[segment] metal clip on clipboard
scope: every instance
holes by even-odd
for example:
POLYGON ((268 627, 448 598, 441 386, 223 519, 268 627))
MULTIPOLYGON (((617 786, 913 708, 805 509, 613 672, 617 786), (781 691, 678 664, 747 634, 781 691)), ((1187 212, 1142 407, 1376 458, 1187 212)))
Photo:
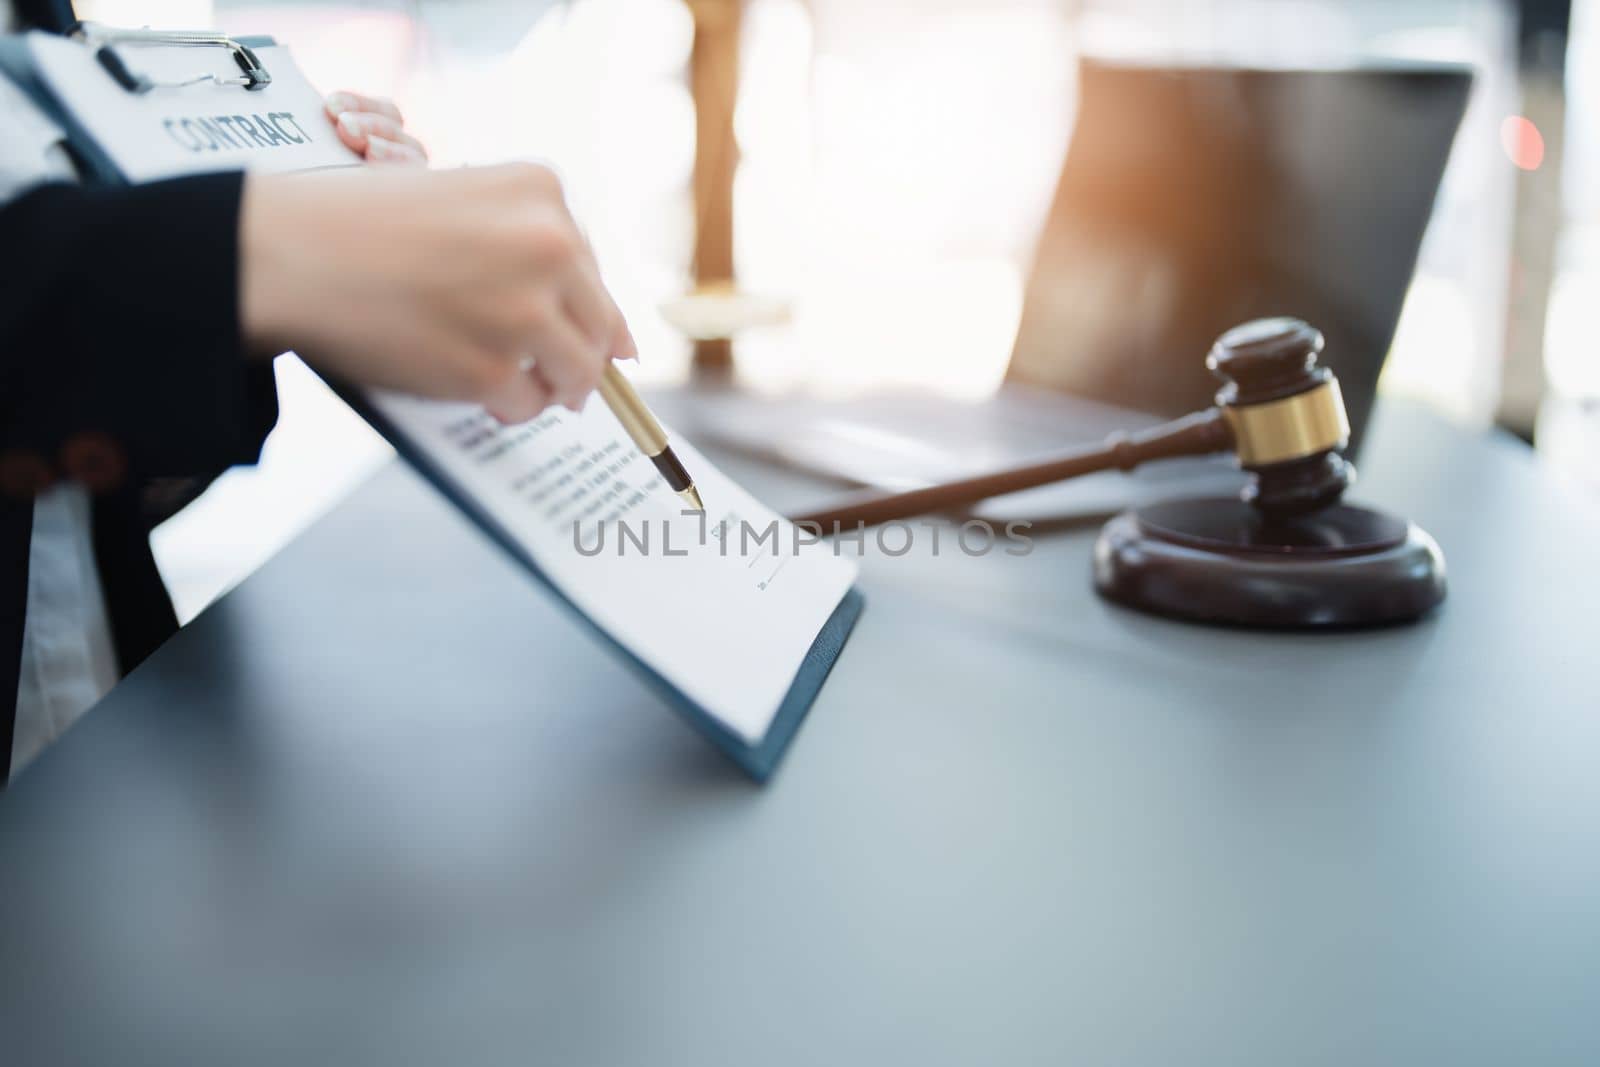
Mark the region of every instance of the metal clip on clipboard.
POLYGON ((130 93, 141 94, 160 88, 181 88, 198 84, 237 85, 248 91, 260 90, 271 83, 271 75, 250 48, 226 34, 207 31, 166 31, 114 28, 84 22, 78 30, 87 44, 95 47, 96 59, 112 78, 130 93), (202 73, 190 78, 173 81, 157 81, 131 68, 114 48, 120 44, 227 48, 243 74, 235 78, 226 78, 210 73, 202 73))

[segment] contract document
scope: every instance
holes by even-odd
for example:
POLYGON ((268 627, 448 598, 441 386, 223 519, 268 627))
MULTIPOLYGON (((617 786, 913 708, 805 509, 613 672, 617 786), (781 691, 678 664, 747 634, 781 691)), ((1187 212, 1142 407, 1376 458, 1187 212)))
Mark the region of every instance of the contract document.
POLYGON ((503 426, 477 406, 436 402, 388 392, 365 391, 368 418, 426 475, 492 522, 501 541, 510 538, 543 577, 594 625, 745 746, 757 749, 767 738, 814 647, 852 589, 857 570, 854 561, 771 511, 676 437, 672 445, 692 474, 706 506, 705 514, 691 513, 632 442, 610 410, 596 398, 579 414, 555 408, 520 426, 503 426))

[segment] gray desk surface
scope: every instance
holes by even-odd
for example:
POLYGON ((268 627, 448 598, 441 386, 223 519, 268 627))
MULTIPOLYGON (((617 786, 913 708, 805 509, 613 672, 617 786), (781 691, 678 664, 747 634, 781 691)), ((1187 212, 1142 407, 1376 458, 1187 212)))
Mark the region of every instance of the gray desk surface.
MULTIPOLYGON (((1414 628, 1312 637, 1209 630, 1141 617, 1098 602, 1088 587, 1089 527, 1041 537, 1032 556, 867 558, 868 610, 780 774, 763 790, 733 772, 405 469, 389 468, 188 628, 0 799, 0 1059, 9 1064, 836 1064, 1594 1064, 1600 1061, 1600 654, 1591 620, 1600 596, 1596 522, 1509 442, 1467 434, 1407 407, 1382 414, 1360 496, 1403 509, 1434 531, 1449 555, 1454 590, 1442 614, 1414 628)), ((808 491, 805 481, 728 464, 779 502, 808 491)))

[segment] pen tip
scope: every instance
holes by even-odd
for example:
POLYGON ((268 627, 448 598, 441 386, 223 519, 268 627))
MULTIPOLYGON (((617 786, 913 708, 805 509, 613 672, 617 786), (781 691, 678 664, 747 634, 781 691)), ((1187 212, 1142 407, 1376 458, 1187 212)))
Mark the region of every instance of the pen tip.
POLYGON ((705 511, 704 504, 695 486, 691 485, 677 493, 693 510, 701 513, 705 511))

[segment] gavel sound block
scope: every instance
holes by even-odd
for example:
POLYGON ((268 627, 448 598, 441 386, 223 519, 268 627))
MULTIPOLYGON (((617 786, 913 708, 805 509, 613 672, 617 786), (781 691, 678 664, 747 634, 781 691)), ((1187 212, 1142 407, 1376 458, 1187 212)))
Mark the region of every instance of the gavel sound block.
POLYGON ((1298 319, 1273 317, 1242 324, 1218 338, 1206 364, 1224 383, 1214 407, 1143 433, 1006 471, 904 493, 858 499, 796 519, 828 533, 954 507, 1099 470, 1128 470, 1154 459, 1232 451, 1253 480, 1239 497, 1174 500, 1125 512, 1105 525, 1093 551, 1096 590, 1111 600, 1150 612, 1205 622, 1272 627, 1372 626, 1415 619, 1442 602, 1446 592, 1444 559, 1432 537, 1405 519, 1340 501, 1355 475, 1341 453, 1348 443, 1349 427, 1336 378, 1316 361, 1324 343, 1321 333, 1298 319))

